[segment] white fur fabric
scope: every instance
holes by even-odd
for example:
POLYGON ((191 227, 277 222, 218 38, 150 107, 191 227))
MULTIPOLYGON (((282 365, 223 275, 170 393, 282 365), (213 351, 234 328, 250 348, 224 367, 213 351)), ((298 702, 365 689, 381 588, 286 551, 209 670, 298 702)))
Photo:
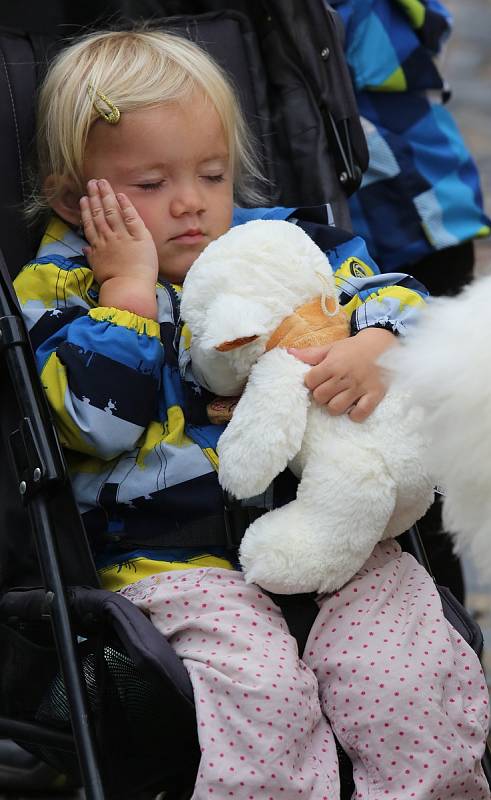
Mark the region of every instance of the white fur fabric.
POLYGON ((392 366, 395 373, 395 386, 412 393, 413 401, 424 409, 422 432, 429 445, 426 455, 427 467, 434 473, 436 482, 443 485, 446 495, 443 500, 445 529, 453 533, 457 552, 470 554, 482 576, 488 579, 491 575, 491 339, 490 332, 491 276, 476 280, 457 297, 436 299, 431 302, 412 336, 397 353, 384 358, 384 363, 392 366))
POLYGON ((206 386, 217 393, 233 395, 246 384, 232 419, 218 443, 220 484, 240 499, 262 493, 288 464, 300 479, 296 500, 259 518, 246 531, 239 554, 246 580, 278 593, 334 590, 346 583, 363 564, 379 539, 399 535, 426 511, 433 497, 432 482, 423 465, 424 442, 418 430, 420 411, 409 408, 403 396, 391 391, 368 420, 359 425, 346 416, 333 417, 313 402, 303 380, 308 367, 281 348, 265 352, 265 344, 279 323, 301 305, 324 292, 326 298, 337 298, 332 271, 325 255, 300 228, 286 221, 254 221, 233 229, 206 248, 190 270, 184 282, 181 311, 191 330, 193 367, 206 386), (257 339, 227 352, 217 352, 216 345, 254 335, 257 339))

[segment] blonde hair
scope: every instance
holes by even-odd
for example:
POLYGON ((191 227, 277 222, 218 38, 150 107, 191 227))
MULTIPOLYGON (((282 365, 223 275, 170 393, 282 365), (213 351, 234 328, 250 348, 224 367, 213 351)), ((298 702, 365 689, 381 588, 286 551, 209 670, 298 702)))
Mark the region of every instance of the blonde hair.
POLYGON ((38 107, 37 141, 38 179, 41 185, 48 176, 53 176, 48 194, 35 190, 27 210, 30 217, 47 210, 60 191, 63 178, 69 177, 83 194, 82 171, 87 139, 92 125, 100 116, 93 102, 98 93, 106 95, 122 114, 158 104, 187 101, 198 88, 210 99, 219 115, 229 149, 236 199, 240 202, 256 203, 265 200, 257 186, 265 181, 254 153, 252 139, 230 81, 215 61, 197 45, 178 35, 144 27, 131 30, 101 32, 87 35, 61 52, 51 65, 40 91, 38 107))

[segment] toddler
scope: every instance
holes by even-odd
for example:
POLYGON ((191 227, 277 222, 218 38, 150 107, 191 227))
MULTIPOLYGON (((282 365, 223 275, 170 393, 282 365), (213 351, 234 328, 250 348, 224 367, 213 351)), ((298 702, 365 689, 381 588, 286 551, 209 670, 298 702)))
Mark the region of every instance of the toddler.
POLYGON ((222 428, 209 424, 205 410, 210 399, 195 380, 189 355, 189 333, 179 320, 180 284, 203 247, 233 226, 258 217, 288 219, 302 226, 328 254, 338 281, 340 300, 351 320, 352 338, 302 356, 313 364, 306 383, 329 413, 348 413, 355 422, 365 419, 384 394, 375 359, 411 324, 426 293, 411 279, 401 274, 381 276, 359 240, 328 225, 326 209, 240 208, 240 203, 258 201, 253 189, 259 173, 240 110, 224 74, 200 48, 174 35, 147 30, 93 34, 65 49, 50 68, 39 98, 38 137, 41 190, 31 203, 31 212, 51 212, 39 252, 16 279, 16 288, 29 329, 42 379, 68 459, 77 499, 105 587, 122 592, 145 611, 184 661, 194 687, 201 756, 193 798, 252 800, 338 800, 340 791, 333 730, 352 759, 357 798, 484 799, 490 796, 480 765, 487 729, 487 691, 477 656, 446 621, 431 577, 392 541, 378 545, 361 571, 335 595, 318 597, 319 611, 302 658, 277 605, 255 585, 246 585, 230 551, 198 538, 223 513, 215 447, 222 428))

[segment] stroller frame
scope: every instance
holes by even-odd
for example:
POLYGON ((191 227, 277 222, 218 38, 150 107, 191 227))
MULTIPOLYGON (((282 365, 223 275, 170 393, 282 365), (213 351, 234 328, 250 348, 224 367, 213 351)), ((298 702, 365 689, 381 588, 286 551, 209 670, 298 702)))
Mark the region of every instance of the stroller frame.
MULTIPOLYGON (((84 784, 87 788, 88 798, 103 800, 104 796, 85 684, 82 678, 81 667, 70 616, 46 494, 54 486, 63 486, 68 479, 54 431, 46 425, 47 411, 32 384, 28 362, 30 347, 27 332, 21 322, 20 312, 13 314, 12 301, 2 284, 0 292, 0 352, 12 377, 24 430, 15 433, 20 439, 21 452, 17 447, 16 476, 19 490, 29 514, 44 582, 44 612, 51 620, 62 673, 66 685, 72 711, 73 737, 32 723, 8 720, 0 716, 0 734, 28 743, 32 741, 71 750, 75 744, 84 784)), ((4 277, 7 270, 2 254, 0 265, 4 277)), ((86 570, 91 562, 88 556, 86 570)), ((94 567, 92 581, 96 573, 94 567)))

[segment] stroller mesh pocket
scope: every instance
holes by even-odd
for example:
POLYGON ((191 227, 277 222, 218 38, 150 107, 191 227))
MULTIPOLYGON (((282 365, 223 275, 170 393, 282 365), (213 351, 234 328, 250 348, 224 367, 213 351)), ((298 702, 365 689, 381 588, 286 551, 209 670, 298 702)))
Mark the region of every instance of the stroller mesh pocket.
POLYGON ((44 693, 59 669, 56 651, 51 636, 50 627, 43 623, 27 623, 17 627, 7 623, 0 623, 0 715, 6 716, 21 720, 32 721, 41 702, 44 693))
MULTIPOLYGON (((139 673, 131 660, 125 653, 111 645, 104 645, 102 655, 93 651, 90 645, 86 648, 81 646, 82 666, 90 707, 96 716, 110 712, 118 717, 124 716, 126 722, 132 726, 146 724, 149 709, 155 709, 155 688, 139 673), (84 648, 90 651, 84 654, 84 648)), ((44 696, 36 715, 38 721, 54 724, 70 723, 69 704, 64 681, 62 675, 58 672, 44 696)))
MULTIPOLYGON (((180 722, 171 716, 166 690, 158 681, 149 679, 136 667, 119 642, 104 642, 99 638, 84 641, 79 648, 85 684, 101 758, 102 775, 108 796, 120 798, 137 789, 155 786, 162 788, 162 784, 182 773, 183 749, 187 751, 188 764, 193 762, 194 741, 186 742, 185 730, 180 731, 180 722), (106 742, 111 742, 111 748, 103 747, 106 742)), ((63 676, 58 671, 45 691, 35 715, 36 721, 68 732, 70 728, 70 707, 63 676)), ((78 771, 75 755, 40 746, 36 753, 61 771, 77 776, 78 771)))

